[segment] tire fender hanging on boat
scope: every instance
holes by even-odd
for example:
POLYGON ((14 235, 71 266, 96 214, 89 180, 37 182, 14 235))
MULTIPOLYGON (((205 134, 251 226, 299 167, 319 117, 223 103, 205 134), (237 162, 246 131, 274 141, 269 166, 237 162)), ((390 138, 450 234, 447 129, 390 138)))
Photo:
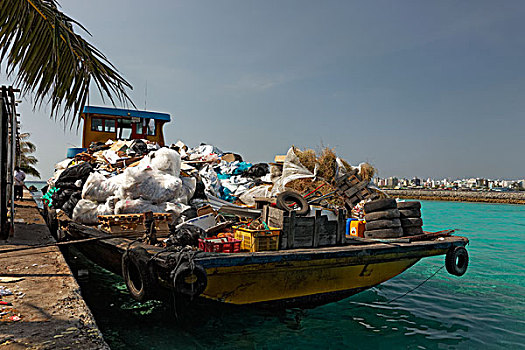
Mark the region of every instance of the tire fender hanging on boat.
POLYGON ((127 288, 133 299, 141 302, 153 299, 155 292, 155 274, 149 263, 150 256, 146 250, 140 246, 136 248, 129 249, 122 255, 122 274, 126 284, 127 288))
POLYGON ((456 276, 460 276, 464 275, 468 268, 469 258, 468 253, 465 247, 461 246, 453 246, 449 248, 446 254, 445 260, 445 264, 447 271, 451 274, 456 276))
POLYGON ((195 264, 191 261, 186 261, 181 263, 172 271, 173 285, 176 292, 187 296, 194 297, 203 293, 207 286, 207 275, 205 270, 202 266, 195 264))

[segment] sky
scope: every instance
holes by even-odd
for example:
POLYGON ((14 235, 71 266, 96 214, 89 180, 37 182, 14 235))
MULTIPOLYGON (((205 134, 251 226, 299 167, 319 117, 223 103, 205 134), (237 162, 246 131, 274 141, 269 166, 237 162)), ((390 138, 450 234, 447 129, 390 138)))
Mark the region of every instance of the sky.
MULTIPOLYGON (((366 160, 377 168, 379 176, 453 178, 474 177, 525 179, 525 34, 525 2, 521 1, 253 1, 211 1, 61 0, 62 10, 86 27, 93 36, 87 39, 104 53, 134 88, 131 95, 138 108, 170 113, 173 121, 164 127, 166 142, 173 143, 180 139, 191 147, 204 142, 244 155, 245 160, 271 162, 276 154, 285 154, 291 145, 307 148, 333 147, 338 155, 355 165, 366 160)), ((31 96, 25 96, 20 107, 23 131, 29 131, 37 147, 38 167, 44 178, 51 176, 53 165, 65 156, 66 148, 81 145, 81 134, 50 119, 47 108, 32 110, 31 96)), ((102 102, 94 86, 89 100, 92 105, 110 105, 102 102)), ((0 81, 6 81, 3 71, 0 81)))

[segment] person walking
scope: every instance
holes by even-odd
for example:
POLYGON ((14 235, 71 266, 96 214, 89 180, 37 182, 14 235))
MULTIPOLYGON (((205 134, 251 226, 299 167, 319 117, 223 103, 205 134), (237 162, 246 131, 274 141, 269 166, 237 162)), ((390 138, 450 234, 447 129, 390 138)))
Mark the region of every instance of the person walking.
POLYGON ((22 200, 23 198, 23 193, 24 181, 26 177, 26 173, 17 166, 15 168, 14 181, 15 179, 14 190, 15 200, 18 199, 22 200))

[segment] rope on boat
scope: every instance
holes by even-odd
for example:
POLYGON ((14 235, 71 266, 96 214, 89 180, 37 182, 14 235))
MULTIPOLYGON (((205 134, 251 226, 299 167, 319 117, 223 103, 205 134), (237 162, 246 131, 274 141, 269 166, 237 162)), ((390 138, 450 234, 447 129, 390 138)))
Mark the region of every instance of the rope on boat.
POLYGON ((438 273, 446 266, 444 265, 442 266, 430 276, 415 287, 407 291, 407 292, 400 296, 394 298, 383 304, 389 304, 404 297, 414 291, 420 287, 432 278, 438 273))
MULTIPOLYGON (((441 271, 445 266, 446 265, 443 265, 431 275, 416 286, 409 290, 403 294, 392 299, 386 302, 379 302, 373 304, 383 305, 387 305, 402 298, 411 293, 423 285, 428 281, 431 279, 441 271)), ((365 305, 361 304, 353 307, 350 309, 356 309, 362 307, 369 306, 365 304, 365 305)))
POLYGON ((124 234, 120 235, 111 235, 100 237, 94 237, 69 241, 50 243, 32 246, 0 250, 0 255, 4 253, 8 253, 20 251, 31 250, 49 247, 60 246, 64 246, 95 241, 118 238, 123 238, 127 237, 134 236, 134 234, 124 234))

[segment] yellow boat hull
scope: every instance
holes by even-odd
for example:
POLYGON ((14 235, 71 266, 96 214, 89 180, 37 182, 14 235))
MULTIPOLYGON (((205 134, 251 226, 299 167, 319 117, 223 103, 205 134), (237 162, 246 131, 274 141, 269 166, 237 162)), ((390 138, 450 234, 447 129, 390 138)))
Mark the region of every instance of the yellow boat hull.
POLYGON ((288 262, 284 264, 274 263, 259 265, 233 266, 208 269, 208 286, 202 296, 218 301, 234 304, 247 304, 299 298, 310 296, 341 292, 360 291, 379 284, 394 277, 416 263, 419 259, 415 258, 368 264, 355 264, 354 258, 310 261, 300 261, 288 262))

